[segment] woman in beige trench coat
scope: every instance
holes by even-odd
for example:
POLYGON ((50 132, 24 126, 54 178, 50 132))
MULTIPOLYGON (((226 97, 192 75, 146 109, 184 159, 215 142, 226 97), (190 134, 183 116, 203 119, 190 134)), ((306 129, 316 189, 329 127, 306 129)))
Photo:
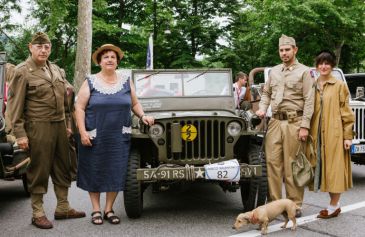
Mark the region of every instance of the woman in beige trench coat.
POLYGON ((352 187, 352 180, 351 163, 349 150, 352 144, 353 132, 352 130, 355 118, 353 113, 349 105, 349 91, 345 83, 333 77, 331 73, 336 64, 336 59, 334 53, 327 51, 322 51, 316 58, 315 62, 317 70, 320 74, 316 84, 314 113, 311 122, 310 134, 313 138, 314 150, 317 158, 317 164, 320 180, 314 183, 314 191, 318 190, 319 186, 322 192, 329 192, 330 200, 330 204, 328 208, 320 211, 318 218, 329 218, 336 217, 341 211, 339 201, 341 193, 352 187))

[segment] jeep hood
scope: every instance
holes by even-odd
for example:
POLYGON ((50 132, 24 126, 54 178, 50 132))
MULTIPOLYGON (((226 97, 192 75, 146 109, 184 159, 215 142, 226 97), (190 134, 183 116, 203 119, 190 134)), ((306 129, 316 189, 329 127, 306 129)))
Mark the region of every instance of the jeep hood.
POLYGON ((158 98, 140 98, 139 100, 145 112, 166 112, 177 111, 184 111, 188 112, 192 111, 213 111, 209 113, 211 114, 215 111, 225 111, 229 112, 233 115, 235 112, 234 101, 233 97, 229 96, 221 96, 217 97, 180 97, 158 98))
POLYGON ((172 111, 168 112, 150 112, 147 114, 152 116, 156 119, 168 119, 177 118, 194 117, 198 118, 207 117, 231 117, 229 118, 235 117, 239 118, 236 114, 229 111, 172 111))

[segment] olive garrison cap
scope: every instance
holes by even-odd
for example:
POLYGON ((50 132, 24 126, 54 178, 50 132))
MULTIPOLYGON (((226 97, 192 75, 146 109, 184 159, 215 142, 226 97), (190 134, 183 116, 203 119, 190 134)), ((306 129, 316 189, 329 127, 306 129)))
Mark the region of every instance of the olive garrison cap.
POLYGON ((43 32, 38 32, 34 34, 30 43, 33 44, 44 44, 51 43, 49 38, 47 34, 43 32))
POLYGON ((282 35, 279 39, 279 46, 285 45, 289 45, 296 46, 296 43, 294 38, 292 37, 287 36, 283 34, 282 35))

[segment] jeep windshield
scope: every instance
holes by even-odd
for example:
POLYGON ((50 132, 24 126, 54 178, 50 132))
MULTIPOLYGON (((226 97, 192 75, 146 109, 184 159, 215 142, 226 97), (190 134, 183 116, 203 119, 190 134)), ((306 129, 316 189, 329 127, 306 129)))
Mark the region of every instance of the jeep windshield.
POLYGON ((202 71, 171 71, 139 72, 134 73, 134 79, 136 90, 137 97, 204 97, 231 96, 232 81, 231 80, 229 71, 202 71))

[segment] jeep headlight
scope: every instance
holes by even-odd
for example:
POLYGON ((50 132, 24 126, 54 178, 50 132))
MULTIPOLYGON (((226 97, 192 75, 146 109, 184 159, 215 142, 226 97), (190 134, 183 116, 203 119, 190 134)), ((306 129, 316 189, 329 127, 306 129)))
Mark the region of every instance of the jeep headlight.
POLYGON ((158 124, 156 124, 152 125, 149 129, 149 135, 152 137, 158 137, 162 136, 162 135, 164 131, 164 129, 162 125, 158 124))
POLYGON ((234 122, 229 123, 227 127, 227 132, 228 130, 229 135, 234 136, 240 135, 239 134, 241 130, 241 125, 237 122, 234 121, 234 122))

